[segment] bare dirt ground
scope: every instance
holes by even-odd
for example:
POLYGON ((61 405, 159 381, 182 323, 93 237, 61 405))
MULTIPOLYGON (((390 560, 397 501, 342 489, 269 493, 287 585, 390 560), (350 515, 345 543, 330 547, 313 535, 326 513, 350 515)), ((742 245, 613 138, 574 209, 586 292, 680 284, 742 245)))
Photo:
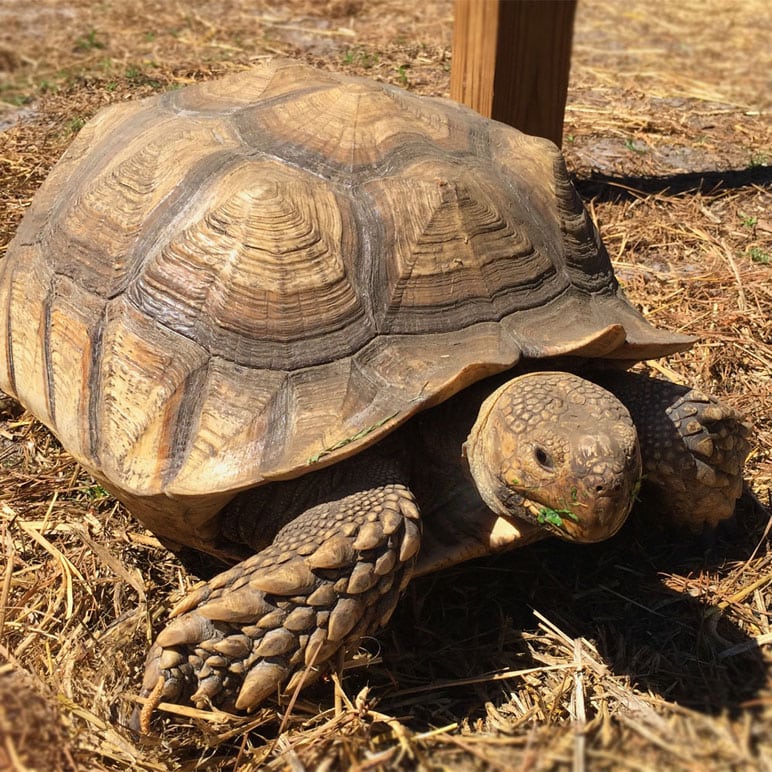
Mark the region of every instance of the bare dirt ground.
MULTIPOLYGON (((289 713, 271 706, 245 719, 166 716, 163 735, 139 740, 124 727, 137 693, 146 644, 173 599, 194 582, 171 556, 71 461, 48 432, 10 402, 0 413, 0 768, 15 769, 585 769, 772 769, 772 554, 769 537, 772 466, 772 164, 770 13, 766 0, 582 0, 578 15, 563 148, 578 186, 597 221, 629 295, 658 325, 699 335, 700 342, 691 352, 651 365, 665 376, 715 391, 755 423, 745 494, 734 528, 707 540, 657 529, 642 511, 610 542, 585 548, 550 542, 414 582, 390 627, 349 662, 343 674, 305 694, 289 713)), ((287 0, 273 4, 256 0, 163 1, 0 0, 0 250, 4 251, 34 191, 84 122, 102 106, 218 75, 275 54, 391 82, 420 93, 448 95, 453 4, 446 1, 287 0)))

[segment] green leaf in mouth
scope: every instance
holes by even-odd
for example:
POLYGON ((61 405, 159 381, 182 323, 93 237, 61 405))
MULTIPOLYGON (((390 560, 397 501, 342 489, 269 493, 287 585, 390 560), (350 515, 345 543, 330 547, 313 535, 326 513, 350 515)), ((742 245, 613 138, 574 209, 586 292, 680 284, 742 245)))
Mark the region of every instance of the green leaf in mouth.
POLYGON ((561 529, 564 528, 564 516, 575 522, 579 522, 578 515, 567 509, 561 509, 557 510, 553 508, 544 506, 540 509, 536 520, 541 524, 549 524, 561 529))

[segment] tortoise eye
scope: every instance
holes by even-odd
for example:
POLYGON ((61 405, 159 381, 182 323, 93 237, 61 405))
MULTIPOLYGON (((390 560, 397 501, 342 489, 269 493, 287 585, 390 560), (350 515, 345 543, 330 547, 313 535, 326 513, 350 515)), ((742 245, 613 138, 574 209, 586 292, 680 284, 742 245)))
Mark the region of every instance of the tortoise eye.
POLYGON ((548 471, 553 471, 554 467, 552 457, 546 449, 537 445, 534 449, 534 457, 537 463, 543 468, 548 471))

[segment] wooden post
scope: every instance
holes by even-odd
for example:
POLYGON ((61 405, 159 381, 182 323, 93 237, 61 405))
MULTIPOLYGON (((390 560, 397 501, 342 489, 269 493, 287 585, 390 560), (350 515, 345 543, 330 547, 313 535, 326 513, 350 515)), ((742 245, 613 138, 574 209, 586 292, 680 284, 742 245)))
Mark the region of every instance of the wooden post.
POLYGON ((572 37, 576 0, 455 0, 451 82, 451 98, 463 103, 484 115, 509 124, 527 133, 546 137, 561 146, 563 120, 569 77, 572 37))

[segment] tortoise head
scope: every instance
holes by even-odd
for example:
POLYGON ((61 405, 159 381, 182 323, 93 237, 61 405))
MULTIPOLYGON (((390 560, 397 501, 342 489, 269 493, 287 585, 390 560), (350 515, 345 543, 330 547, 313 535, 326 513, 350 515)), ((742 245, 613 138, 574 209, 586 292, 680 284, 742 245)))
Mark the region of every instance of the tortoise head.
POLYGON ((573 374, 561 372, 533 372, 514 378, 492 393, 483 403, 465 446, 470 469, 480 495, 490 509, 506 518, 516 518, 535 523, 564 539, 589 542, 600 541, 614 534, 624 522, 632 506, 641 477, 641 459, 636 430, 627 409, 610 392, 573 374))

